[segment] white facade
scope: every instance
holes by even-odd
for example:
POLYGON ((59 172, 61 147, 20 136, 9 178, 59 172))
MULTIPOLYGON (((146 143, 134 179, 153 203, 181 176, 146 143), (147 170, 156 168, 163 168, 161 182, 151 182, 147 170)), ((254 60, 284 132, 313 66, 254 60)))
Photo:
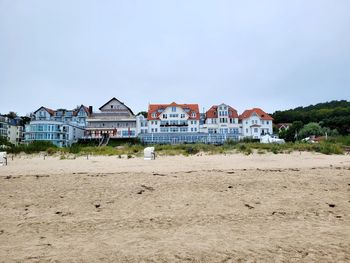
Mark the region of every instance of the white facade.
POLYGON ((195 106, 193 105, 186 106, 186 104, 181 105, 173 103, 168 105, 151 105, 148 114, 148 133, 196 133, 200 131, 199 129, 200 125, 199 118, 198 105, 195 106))
POLYGON ((252 112, 250 116, 241 119, 242 125, 242 133, 243 137, 247 137, 255 139, 260 139, 262 135, 268 134, 272 134, 273 130, 272 125, 273 127, 272 119, 267 119, 257 114, 259 113, 253 112, 252 112))
POLYGON ((140 115, 136 116, 136 133, 137 135, 142 134, 148 133, 148 124, 147 117, 146 119, 143 115, 140 115))
POLYGON ((240 134, 240 127, 238 115, 236 110, 226 104, 221 104, 217 106, 213 106, 207 111, 204 124, 200 126, 200 131, 205 133, 216 134, 240 134))
POLYGON ((18 125, 9 125, 8 128, 8 141, 13 144, 18 145, 20 143, 23 136, 23 127, 18 125))
POLYGON ((18 119, 21 120, 20 118, 10 119, 6 117, 2 116, 0 116, 0 137, 4 137, 5 138, 11 143, 17 145, 21 142, 23 135, 23 126, 20 126, 19 123, 18 119))

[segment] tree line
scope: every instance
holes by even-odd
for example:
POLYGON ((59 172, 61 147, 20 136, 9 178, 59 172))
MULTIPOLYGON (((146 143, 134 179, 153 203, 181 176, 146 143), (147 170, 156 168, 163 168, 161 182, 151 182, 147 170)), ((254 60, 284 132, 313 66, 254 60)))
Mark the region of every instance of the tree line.
POLYGON ((289 131, 288 137, 294 137, 296 133, 302 129, 304 125, 311 123, 309 126, 312 126, 310 130, 315 130, 317 123, 322 129, 332 133, 338 133, 342 135, 348 135, 350 132, 350 102, 345 100, 333 101, 323 103, 319 103, 315 105, 311 105, 306 107, 300 107, 283 111, 277 111, 272 114, 275 123, 293 123, 291 132, 289 131), (290 134, 293 132, 295 134, 290 134))

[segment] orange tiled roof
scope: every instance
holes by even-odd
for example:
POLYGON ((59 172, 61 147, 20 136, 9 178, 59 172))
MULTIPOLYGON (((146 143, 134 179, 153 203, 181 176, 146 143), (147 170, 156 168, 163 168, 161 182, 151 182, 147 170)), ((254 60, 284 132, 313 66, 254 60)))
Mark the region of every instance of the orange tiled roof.
MULTIPOLYGON (((206 118, 218 118, 218 114, 217 107, 218 109, 219 105, 213 105, 206 113, 206 118)), ((229 117, 232 118, 238 118, 238 114, 236 109, 235 109, 230 106, 228 106, 229 117)))
POLYGON ((185 109, 189 109, 189 112, 185 112, 189 115, 189 119, 198 120, 200 119, 199 107, 198 104, 178 104, 174 102, 173 102, 169 104, 149 104, 148 112, 148 116, 147 120, 159 120, 159 117, 160 115, 166 108, 171 107, 180 107, 185 110, 185 109), (196 115, 196 117, 192 117, 192 115, 193 111, 196 115), (152 117, 152 113, 156 113, 156 117, 152 117))
POLYGON ((80 106, 80 107, 76 109, 73 113, 73 116, 77 116, 77 115, 81 108, 83 108, 85 112, 89 115, 90 113, 89 112, 89 108, 83 105, 80 106))
POLYGON ((43 107, 50 115, 54 115, 55 113, 55 111, 49 108, 45 107, 43 107))
POLYGON ((261 118, 259 119, 266 120, 273 120, 273 118, 261 109, 259 108, 252 108, 254 109, 246 110, 239 116, 239 118, 240 120, 245 119, 251 117, 252 114, 255 113, 261 118))

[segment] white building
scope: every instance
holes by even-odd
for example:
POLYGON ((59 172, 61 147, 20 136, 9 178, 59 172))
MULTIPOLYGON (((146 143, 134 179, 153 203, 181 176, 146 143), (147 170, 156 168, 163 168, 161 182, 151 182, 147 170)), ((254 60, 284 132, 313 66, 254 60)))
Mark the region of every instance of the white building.
POLYGON ((63 109, 53 110, 45 107, 41 107, 32 114, 30 123, 25 127, 24 140, 27 144, 34 141, 48 141, 59 147, 69 146, 74 143, 84 136, 84 132, 86 124, 86 119, 89 114, 88 108, 82 105, 74 110, 69 110, 63 109))
POLYGON ((136 133, 137 135, 142 134, 148 133, 148 123, 147 118, 146 118, 142 115, 141 114, 136 116, 136 133))
POLYGON ((17 144, 21 143, 23 136, 23 126, 19 125, 11 125, 11 123, 8 127, 8 141, 13 144, 15 145, 19 145, 17 144))
POLYGON ((170 104, 150 104, 148 110, 148 133, 198 133, 200 125, 200 116, 198 104, 178 104, 174 102, 170 104))
POLYGON ((17 145, 22 141, 23 135, 23 126, 21 126, 21 118, 18 117, 13 119, 9 119, 8 117, 0 116, 0 137, 4 137, 5 138, 11 143, 15 145, 17 145))
POLYGON ((260 139, 262 135, 268 134, 272 134, 273 133, 273 129, 272 127, 273 123, 273 118, 261 109, 259 108, 254 108, 249 110, 245 110, 239 117, 242 127, 242 136, 254 139, 260 139))
POLYGON ((87 118, 87 123, 86 132, 84 138, 100 139, 105 138, 132 138, 136 137, 136 118, 134 114, 131 109, 117 99, 113 98, 99 108, 100 112, 96 113, 92 112, 92 106, 89 110, 93 113, 87 118))
POLYGON ((206 112, 204 124, 200 125, 200 131, 205 133, 216 134, 233 134, 240 135, 240 130, 239 117, 237 111, 229 105, 223 103, 223 104, 213 106, 206 112))

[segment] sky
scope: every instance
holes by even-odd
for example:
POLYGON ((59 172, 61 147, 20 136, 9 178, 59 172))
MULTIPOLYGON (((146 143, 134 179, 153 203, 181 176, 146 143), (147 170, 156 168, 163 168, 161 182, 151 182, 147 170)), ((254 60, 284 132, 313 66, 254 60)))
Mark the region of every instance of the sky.
POLYGON ((71 109, 81 104, 97 109, 113 97, 118 98, 136 113, 147 109, 149 103, 198 103, 201 111, 221 103, 227 103, 239 111, 258 106, 269 112, 340 99, 350 100, 350 0, 295 0, 291 1, 273 0, 214 0, 94 0, 0 0, 0 114, 14 111, 21 115, 25 115, 43 106, 54 109, 61 108, 71 109))

